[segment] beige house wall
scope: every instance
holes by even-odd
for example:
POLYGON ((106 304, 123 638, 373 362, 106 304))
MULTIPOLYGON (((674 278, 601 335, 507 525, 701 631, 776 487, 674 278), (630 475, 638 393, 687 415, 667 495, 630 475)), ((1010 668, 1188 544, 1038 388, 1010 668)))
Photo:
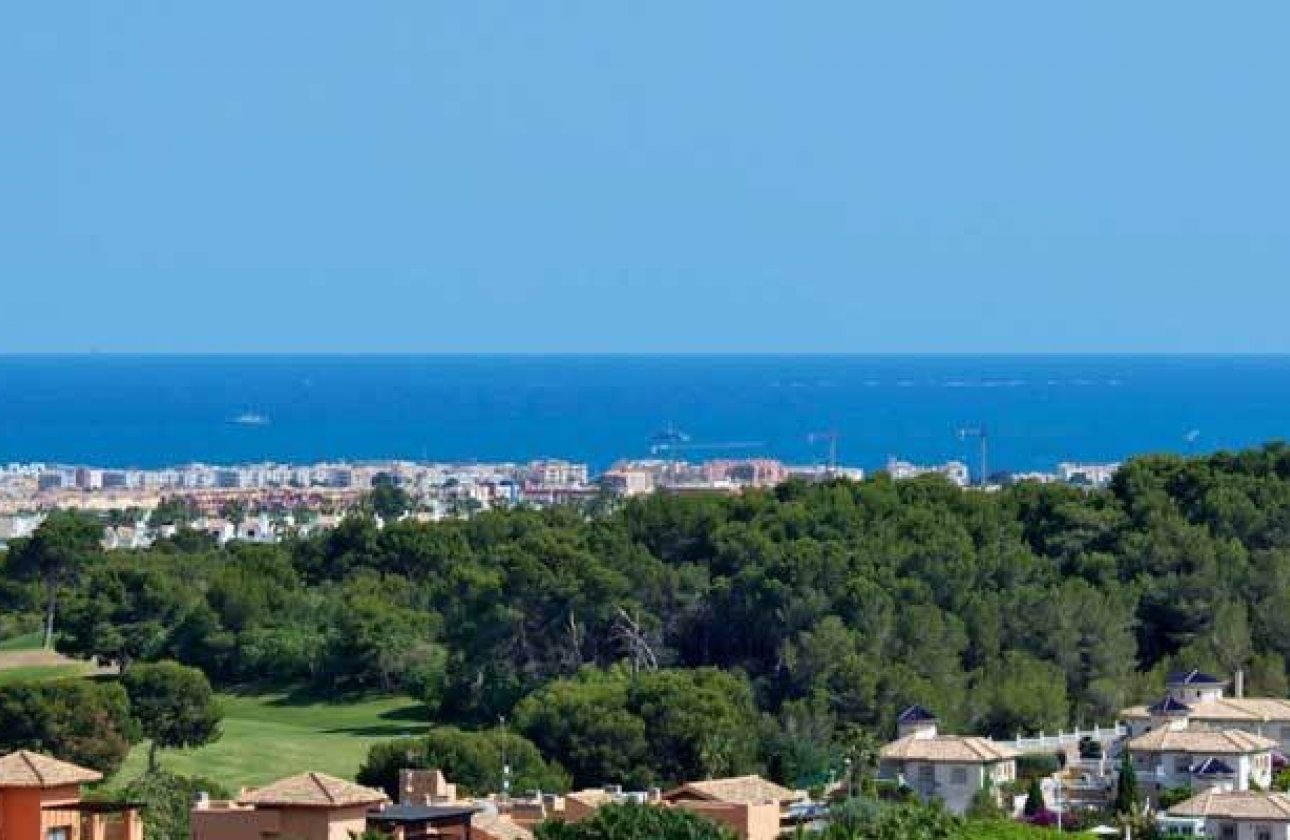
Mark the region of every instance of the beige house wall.
POLYGON ((997 789, 1002 784, 1015 778, 1015 762, 1010 760, 992 764, 912 761, 900 762, 884 762, 881 773, 883 777, 893 779, 901 775, 907 784, 925 801, 940 800, 951 813, 963 814, 967 811, 976 793, 984 787, 988 775, 993 787, 997 789))
POLYGON ((1260 834, 1260 829, 1268 829, 1273 840, 1290 840, 1290 823, 1280 822, 1252 821, 1240 821, 1224 820, 1211 818, 1206 820, 1205 829, 1207 837, 1219 839, 1223 837, 1222 831, 1225 825, 1234 825, 1237 829, 1236 840, 1259 840, 1260 834))
POLYGON ((781 809, 777 803, 767 803, 750 805, 713 802, 689 799, 675 801, 674 807, 685 809, 728 827, 744 840, 775 840, 780 834, 781 809))
POLYGON ((308 840, 351 840, 351 835, 361 835, 366 827, 367 805, 343 809, 311 808, 278 808, 281 824, 281 834, 308 840))
POLYGON ((254 808, 238 806, 230 807, 208 807, 197 807, 191 812, 192 840, 264 840, 271 837, 283 836, 308 840, 351 840, 351 835, 361 835, 366 827, 367 806, 359 806, 346 808, 270 807, 254 808))
POLYGON ((279 832, 280 823, 277 812, 272 810, 258 810, 240 807, 227 808, 221 807, 197 807, 190 813, 192 840, 261 840, 265 835, 279 832))

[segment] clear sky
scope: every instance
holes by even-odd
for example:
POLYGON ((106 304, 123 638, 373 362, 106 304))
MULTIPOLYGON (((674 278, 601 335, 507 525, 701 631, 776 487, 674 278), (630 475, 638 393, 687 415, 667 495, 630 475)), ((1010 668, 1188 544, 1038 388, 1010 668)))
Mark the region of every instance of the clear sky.
POLYGON ((881 352, 1290 351, 1290 48, 1290 4, 1080 0, 1076 2, 708 2, 704 0, 388 1, 47 2, 6 3, 0 26, 0 351, 876 351, 881 352))

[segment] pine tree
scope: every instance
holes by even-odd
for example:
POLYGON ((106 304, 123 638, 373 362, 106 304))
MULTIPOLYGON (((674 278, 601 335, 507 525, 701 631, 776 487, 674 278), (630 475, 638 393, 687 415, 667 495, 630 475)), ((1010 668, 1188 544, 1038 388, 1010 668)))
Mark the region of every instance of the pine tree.
POLYGON ((1113 810, 1117 815, 1132 815, 1138 813, 1140 809, 1140 796, 1134 767, 1128 749, 1123 753, 1117 781, 1116 794, 1113 810))

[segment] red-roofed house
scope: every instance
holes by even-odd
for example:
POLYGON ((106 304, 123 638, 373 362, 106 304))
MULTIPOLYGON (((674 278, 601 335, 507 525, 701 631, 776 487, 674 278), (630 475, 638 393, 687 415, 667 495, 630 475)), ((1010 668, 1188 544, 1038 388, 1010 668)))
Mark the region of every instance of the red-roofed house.
POLYGON ((101 781, 101 773, 33 752, 21 750, 0 758, 0 840, 142 840, 142 827, 135 806, 103 802, 81 802, 81 785, 101 781))

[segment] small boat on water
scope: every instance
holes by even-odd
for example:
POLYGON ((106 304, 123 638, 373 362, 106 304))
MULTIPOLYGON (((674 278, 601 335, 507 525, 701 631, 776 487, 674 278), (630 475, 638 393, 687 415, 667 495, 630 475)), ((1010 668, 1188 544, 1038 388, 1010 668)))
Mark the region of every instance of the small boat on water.
POLYGON ((270 424, 269 418, 264 415, 253 412, 246 412, 233 419, 233 423, 240 425, 251 426, 262 426, 270 424))

